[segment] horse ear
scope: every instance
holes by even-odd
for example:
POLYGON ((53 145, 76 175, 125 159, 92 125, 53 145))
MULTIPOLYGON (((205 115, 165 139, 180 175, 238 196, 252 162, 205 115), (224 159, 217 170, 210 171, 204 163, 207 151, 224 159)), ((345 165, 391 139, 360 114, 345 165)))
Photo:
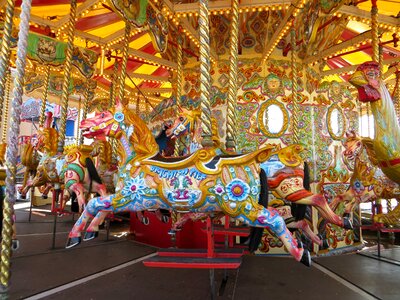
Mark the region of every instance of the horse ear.
POLYGON ((123 109, 123 104, 117 99, 115 107, 116 109, 116 111, 122 111, 123 109))

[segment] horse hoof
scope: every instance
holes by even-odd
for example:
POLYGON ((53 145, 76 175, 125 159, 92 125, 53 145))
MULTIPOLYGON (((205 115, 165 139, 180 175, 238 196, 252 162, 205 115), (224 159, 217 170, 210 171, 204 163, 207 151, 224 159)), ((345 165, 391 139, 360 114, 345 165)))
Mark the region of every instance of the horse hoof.
POLYGON ((306 266, 309 267, 311 266, 311 256, 309 251, 305 249, 304 250, 301 260, 299 261, 306 266))
POLYGON ((329 243, 327 239, 323 239, 322 242, 321 247, 320 245, 320 250, 324 250, 329 248, 329 243))
POLYGON ((12 240, 11 248, 14 252, 15 251, 19 249, 19 240, 15 239, 12 240))
POLYGON ((169 221, 169 216, 165 215, 163 215, 161 219, 163 223, 168 223, 169 221))
POLYGON ((347 217, 344 217, 343 220, 343 228, 346 229, 353 230, 353 225, 351 219, 347 217))
POLYGON ((176 234, 176 230, 174 230, 172 229, 168 231, 168 235, 175 235, 176 234))
POLYGON ((143 217, 142 219, 142 223, 145 225, 149 225, 149 218, 147 217, 143 217))
POLYGON ((81 240, 81 237, 71 237, 73 238, 68 238, 65 248, 68 249, 76 246, 80 244, 81 240))
POLYGON ((85 234, 85 235, 83 239, 83 241, 88 241, 98 237, 98 233, 99 235, 98 231, 87 231, 85 234))

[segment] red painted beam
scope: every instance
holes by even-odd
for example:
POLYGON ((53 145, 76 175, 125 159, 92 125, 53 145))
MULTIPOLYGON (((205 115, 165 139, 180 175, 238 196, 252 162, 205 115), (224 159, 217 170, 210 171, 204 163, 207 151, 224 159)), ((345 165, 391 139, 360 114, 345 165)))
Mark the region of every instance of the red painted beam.
MULTIPOLYGON (((70 0, 32 0, 32 7, 39 6, 50 6, 55 5, 70 4, 70 0)), ((22 3, 22 0, 18 0, 14 2, 16 7, 20 7, 22 3)), ((77 0, 77 3, 81 3, 86 1, 85 0, 77 0)))
POLYGON ((112 12, 107 13, 94 16, 85 17, 85 18, 79 20, 76 24, 76 28, 77 30, 86 31, 92 30, 97 28, 106 26, 117 22, 121 20, 121 18, 116 14, 112 12))

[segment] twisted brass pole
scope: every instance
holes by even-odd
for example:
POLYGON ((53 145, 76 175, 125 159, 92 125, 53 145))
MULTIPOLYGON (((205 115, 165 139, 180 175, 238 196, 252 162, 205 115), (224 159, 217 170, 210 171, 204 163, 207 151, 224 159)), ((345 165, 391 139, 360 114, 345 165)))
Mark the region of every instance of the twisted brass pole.
POLYGON ((62 93, 60 101, 61 105, 61 112, 59 128, 59 135, 57 151, 58 153, 62 153, 63 151, 65 140, 66 125, 68 105, 69 87, 71 77, 72 55, 74 45, 73 45, 75 26, 76 11, 77 5, 77 0, 71 0, 70 15, 68 26, 68 40, 66 54, 64 72, 64 79, 62 89, 62 93))
POLYGON ((229 84, 227 106, 226 141, 225 145, 226 149, 231 151, 235 151, 236 145, 236 136, 235 132, 237 120, 236 117, 237 93, 238 86, 237 81, 238 47, 238 33, 239 27, 238 23, 239 17, 239 0, 232 0, 232 12, 230 44, 230 57, 229 80, 229 84))
POLYGON ((29 24, 31 5, 31 0, 26 0, 22 2, 21 9, 18 39, 17 49, 16 70, 16 76, 14 82, 13 97, 11 109, 10 126, 8 141, 6 167, 6 193, 4 201, 3 216, 2 245, 1 243, 1 276, 0 278, 2 290, 7 290, 10 275, 9 271, 10 267, 11 247, 11 240, 13 231, 12 226, 13 205, 16 200, 16 191, 15 187, 18 150, 18 140, 23 91, 27 49, 27 39, 29 31, 29 24))
POLYGON ((116 102, 116 92, 118 88, 118 85, 116 81, 118 77, 118 63, 117 59, 115 59, 113 68, 113 72, 111 84, 110 89, 110 107, 114 107, 116 102))
POLYGON ((291 44, 292 48, 291 55, 292 79, 292 86, 293 108, 292 116, 293 124, 293 143, 295 144, 299 143, 299 129, 298 127, 299 123, 298 119, 299 115, 298 96, 298 91, 297 74, 297 70, 295 54, 295 48, 296 44, 295 31, 294 25, 293 23, 291 30, 291 44))
POLYGON ((395 74, 396 74, 396 81, 394 99, 395 97, 395 109, 397 118, 399 123, 400 123, 400 70, 397 70, 395 74))
POLYGON ((2 132, 2 142, 3 144, 6 143, 7 134, 8 128, 8 113, 10 100, 11 80, 11 71, 7 72, 6 86, 5 103, 4 101, 5 104, 3 108, 3 122, 2 127, 3 125, 2 132))
POLYGON ((15 1, 7 0, 5 15, 3 34, 1 47, 0 64, 0 76, 1 74, 0 83, 0 87, 3 91, 5 81, 4 76, 8 68, 9 64, 10 49, 11 39, 11 35, 12 31, 15 1))
POLYGON ((44 90, 42 100, 41 110, 40 114, 39 123, 39 127, 43 127, 45 120, 45 113, 47 100, 49 84, 50 80, 50 66, 48 65, 46 69, 45 75, 44 90))
POLYGON ((371 21, 372 41, 372 46, 373 54, 372 58, 374 62, 379 62, 379 40, 378 13, 377 0, 371 0, 372 5, 371 10, 371 21))
POLYGON ((129 40, 131 28, 129 22, 126 22, 125 27, 124 44, 122 56, 121 73, 119 79, 119 91, 118 95, 119 101, 124 102, 125 85, 126 73, 126 69, 128 57, 129 45, 129 40))
MULTIPOLYGON (((124 45, 123 48, 121 68, 121 74, 119 75, 119 79, 118 88, 119 86, 118 95, 118 100, 122 103, 124 103, 125 84, 126 74, 126 69, 128 57, 129 45, 129 39, 130 35, 131 27, 128 21, 126 21, 125 24, 124 45)), ((117 163, 118 144, 115 138, 111 139, 112 157, 113 164, 117 163)), ((111 99, 111 107, 114 107, 116 103, 116 96, 117 86, 113 86, 113 96, 111 99)), ((118 66, 113 66, 115 67, 114 71, 114 75, 116 76, 116 72, 115 72, 118 68, 118 66)), ((117 77, 114 77, 114 82, 115 80, 117 77)), ((117 63, 117 61, 114 62, 117 63)))
POLYGON ((211 87, 210 64, 210 50, 209 31, 208 0, 200 0, 199 3, 200 8, 199 19, 199 25, 200 39, 199 37, 200 45, 199 54, 200 66, 200 95, 201 107, 202 115, 201 113, 202 129, 202 147, 212 147, 213 145, 212 139, 211 106, 210 91, 211 87))
MULTIPOLYGON (((178 36, 177 58, 177 66, 176 95, 176 102, 177 106, 181 106, 182 87, 183 83, 183 65, 182 67, 183 61, 183 54, 182 47, 183 39, 181 35, 178 36)), ((174 154, 174 156, 179 156, 179 150, 182 144, 179 138, 175 143, 174 154)))
MULTIPOLYGON (((90 80, 87 81, 85 94, 84 99, 82 115, 82 120, 84 120, 86 119, 89 107, 89 104, 94 97, 94 89, 96 85, 94 84, 92 80, 88 79, 90 80)), ((83 145, 84 141, 83 131, 80 131, 79 141, 79 145, 83 145)), ((80 125, 78 122, 78 126, 80 125)))
POLYGON ((10 54, 11 35, 12 31, 14 11, 14 1, 10 0, 7 0, 5 19, 4 24, 3 35, 0 53, 0 123, 1 125, 2 112, 4 100, 4 92, 7 74, 9 68, 10 54))

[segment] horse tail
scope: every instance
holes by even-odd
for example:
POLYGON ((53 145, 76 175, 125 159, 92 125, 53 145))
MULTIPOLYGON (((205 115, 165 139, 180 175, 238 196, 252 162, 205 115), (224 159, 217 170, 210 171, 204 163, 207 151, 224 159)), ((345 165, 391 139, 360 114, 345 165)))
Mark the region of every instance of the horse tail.
MULTIPOLYGON (((267 208, 268 206, 269 197, 268 192, 268 185, 266 172, 262 169, 261 168, 260 175, 260 182, 261 186, 258 203, 263 206, 267 208)), ((249 250, 250 252, 254 252, 257 250, 262 238, 264 228, 256 227, 252 227, 250 231, 249 240, 248 238, 249 244, 249 250)))
MULTIPOLYGON (((301 220, 305 218, 306 211, 307 209, 307 205, 301 204, 292 203, 291 209, 293 217, 294 217, 296 221, 297 221, 301 220)), ((304 189, 305 189, 309 191, 311 190, 310 181, 310 177, 309 168, 307 162, 304 162, 304 172, 303 185, 304 189)))

